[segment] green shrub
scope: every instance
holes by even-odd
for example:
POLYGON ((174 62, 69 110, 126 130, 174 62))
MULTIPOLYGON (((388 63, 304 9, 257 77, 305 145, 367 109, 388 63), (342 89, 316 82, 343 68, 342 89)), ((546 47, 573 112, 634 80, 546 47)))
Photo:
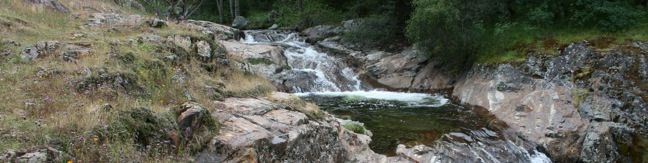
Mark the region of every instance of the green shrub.
POLYGON ((396 20, 394 20, 388 16, 373 16, 368 18, 358 19, 359 23, 348 31, 343 34, 344 41, 357 44, 365 47, 384 48, 391 44, 397 43, 397 41, 403 41, 403 39, 400 39, 402 34, 396 20))
POLYGON ((362 124, 355 122, 349 122, 347 123, 342 125, 344 128, 349 130, 355 133, 361 134, 365 134, 366 130, 364 126, 362 124))
POLYGON ((343 20, 345 14, 339 11, 332 8, 327 5, 321 0, 304 0, 301 5, 295 2, 291 2, 277 1, 274 5, 274 7, 278 13, 278 16, 276 22, 281 26, 288 27, 305 28, 317 25, 326 24, 337 23, 343 20))

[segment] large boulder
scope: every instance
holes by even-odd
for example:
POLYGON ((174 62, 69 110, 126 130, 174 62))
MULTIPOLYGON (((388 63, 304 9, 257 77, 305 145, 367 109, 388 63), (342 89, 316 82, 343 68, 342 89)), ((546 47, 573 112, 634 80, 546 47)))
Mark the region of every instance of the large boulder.
POLYGON ((243 29, 247 26, 249 22, 245 17, 241 16, 236 16, 234 20, 233 21, 231 26, 235 28, 242 29, 243 29))
POLYGON ((180 24, 183 25, 189 28, 212 36, 214 40, 225 40, 238 39, 240 36, 240 31, 237 29, 227 26, 207 21, 192 20, 188 20, 184 22, 180 24))
POLYGON ((314 43, 325 39, 326 38, 332 37, 341 34, 342 30, 341 28, 336 26, 330 25, 318 25, 320 26, 311 27, 306 29, 302 31, 302 34, 306 36, 306 41, 309 42, 314 43))
POLYGON ((416 50, 412 49, 408 49, 400 53, 385 57, 381 59, 377 63, 369 65, 366 68, 368 76, 375 80, 379 83, 390 88, 399 89, 409 89, 412 85, 413 81, 422 65, 427 59, 424 57, 418 55, 416 50))
POLYGON ((283 48, 277 46, 265 45, 250 45, 238 42, 239 41, 220 41, 228 53, 228 55, 234 58, 238 59, 242 62, 240 65, 243 69, 265 77, 269 79, 273 78, 272 76, 283 69, 288 67, 287 58, 283 54, 283 48))
POLYGON ((294 162, 310 161, 317 162, 342 162, 347 158, 338 136, 339 127, 331 117, 321 120, 311 119, 303 113, 284 109, 281 105, 271 102, 266 99, 251 99, 229 98, 217 103, 217 108, 222 108, 211 113, 223 124, 219 135, 214 138, 211 147, 197 157, 197 161, 236 162, 265 162, 269 161, 294 162))

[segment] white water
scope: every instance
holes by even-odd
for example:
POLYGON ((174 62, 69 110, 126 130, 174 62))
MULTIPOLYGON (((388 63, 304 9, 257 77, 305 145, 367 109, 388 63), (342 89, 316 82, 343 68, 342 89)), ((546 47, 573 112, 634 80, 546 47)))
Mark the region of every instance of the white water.
MULTIPOLYGON (((245 37, 240 41, 249 44, 270 44, 279 45, 285 47, 284 51, 284 55, 287 59, 288 65, 292 68, 291 72, 298 72, 310 74, 315 77, 302 82, 311 83, 306 85, 295 84, 291 89, 298 96, 321 95, 319 96, 350 97, 360 97, 370 99, 401 101, 407 103, 411 106, 421 106, 438 107, 448 103, 448 99, 441 96, 419 93, 411 93, 380 91, 371 91, 363 90, 363 85, 355 71, 341 61, 325 53, 319 51, 313 46, 307 43, 295 32, 270 31, 265 30, 261 31, 245 31, 245 37), (431 101, 437 102, 430 105, 431 101)), ((552 161, 547 156, 540 152, 534 150, 528 152, 525 150, 529 162, 536 163, 551 163, 552 161)), ((501 161, 506 162, 506 160, 501 161)))
POLYGON ((348 92, 317 92, 299 93, 295 93, 295 95, 300 96, 306 96, 315 95, 320 96, 343 97, 360 97, 368 99, 387 100, 394 101, 398 101, 407 103, 411 106, 419 106, 438 107, 444 105, 448 103, 448 99, 441 96, 436 96, 428 94, 420 93, 409 93, 399 92, 377 91, 350 91, 348 92), (434 104, 430 104, 431 100, 435 102, 434 104))
POLYGON ((302 81, 302 84, 297 84, 291 88, 293 92, 333 91, 356 91, 361 90, 362 86, 357 74, 343 62, 325 53, 319 51, 313 46, 307 43, 296 32, 274 31, 245 31, 245 37, 241 41, 248 44, 271 44, 285 46, 284 55, 287 59, 287 63, 293 69, 287 73, 288 76, 302 73, 311 74, 317 78, 307 81, 302 81))

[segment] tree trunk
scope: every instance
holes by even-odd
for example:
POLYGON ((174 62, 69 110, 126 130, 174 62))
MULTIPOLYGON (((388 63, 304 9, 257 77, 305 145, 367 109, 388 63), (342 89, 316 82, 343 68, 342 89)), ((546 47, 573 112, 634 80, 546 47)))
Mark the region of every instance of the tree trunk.
POLYGON ((224 23, 224 18, 223 11, 224 7, 223 6, 223 1, 225 0, 216 0, 217 4, 218 13, 219 15, 220 23, 224 23))
POLYGON ((230 16, 232 20, 235 18, 234 7, 234 0, 229 0, 230 16))
POLYGON ((235 16, 240 16, 240 0, 234 0, 235 2, 235 15, 233 16, 237 17, 235 16))

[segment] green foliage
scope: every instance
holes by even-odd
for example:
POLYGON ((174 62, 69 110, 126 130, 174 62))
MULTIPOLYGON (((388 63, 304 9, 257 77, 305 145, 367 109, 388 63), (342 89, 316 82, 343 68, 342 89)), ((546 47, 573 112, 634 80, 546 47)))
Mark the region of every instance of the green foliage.
POLYGON ((643 7, 633 4, 637 1, 629 0, 550 0, 546 1, 524 0, 518 0, 509 6, 517 10, 514 10, 515 13, 525 13, 527 14, 515 15, 516 19, 540 26, 547 26, 564 23, 567 26, 582 28, 588 28, 593 27, 605 31, 614 32, 626 29, 631 26, 636 25, 640 17, 644 15, 643 7))
POLYGON ((145 108, 137 108, 120 112, 116 119, 105 128, 96 128, 95 131, 100 140, 109 141, 132 141, 141 147, 145 147, 153 144, 160 143, 169 139, 167 134, 173 131, 177 131, 178 130, 171 116, 159 116, 150 110, 145 108))
POLYGON ((365 18, 358 20, 358 24, 354 26, 348 31, 343 34, 344 41, 357 44, 361 46, 367 47, 378 48, 386 48, 388 47, 383 45, 388 45, 396 43, 400 41, 403 42, 403 39, 399 39, 402 35, 400 26, 398 26, 397 21, 390 18, 386 16, 373 16, 371 17, 365 18))
POLYGON ((474 53, 478 51, 480 47, 479 42, 486 33, 488 25, 494 23, 501 10, 505 10, 503 4, 488 0, 415 0, 414 5, 416 7, 407 27, 407 36, 425 53, 430 55, 435 58, 444 66, 450 68, 450 70, 460 70, 469 66, 475 59, 474 53))
POLYGON ((349 130, 355 133, 361 134, 365 134, 366 130, 364 126, 362 124, 355 122, 349 122, 347 123, 342 125, 344 128, 349 130))
POLYGON ((321 0, 297 0, 295 1, 287 1, 289 2, 279 1, 274 4, 274 9, 275 8, 278 14, 276 21, 280 26, 294 27, 299 28, 304 28, 316 25, 336 23, 342 21, 344 17, 342 13, 335 9, 330 7, 321 0))
POLYGON ((247 62, 253 65, 263 64, 266 65, 271 65, 275 63, 271 60, 266 58, 250 58, 246 60, 248 61, 247 62))
POLYGON ((594 36, 602 34, 619 34, 617 32, 626 31, 642 22, 641 18, 644 14, 644 7, 636 4, 632 1, 626 0, 553 0, 546 1, 528 0, 511 0, 507 1, 481 0, 472 1, 464 0, 414 0, 415 9, 407 27, 407 36, 424 52, 430 55, 443 66, 456 72, 469 67, 475 62, 488 63, 515 62, 523 60, 529 50, 544 50, 553 51, 565 41, 580 41, 571 37, 576 36, 580 38, 594 36))

